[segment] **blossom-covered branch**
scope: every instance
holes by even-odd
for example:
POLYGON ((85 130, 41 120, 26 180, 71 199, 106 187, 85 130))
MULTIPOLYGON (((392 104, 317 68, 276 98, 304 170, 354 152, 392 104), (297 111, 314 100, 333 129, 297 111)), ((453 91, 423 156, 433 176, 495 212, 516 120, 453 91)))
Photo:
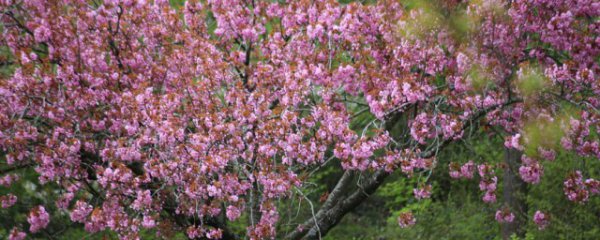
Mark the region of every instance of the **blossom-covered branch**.
MULTIPOLYGON (((50 1, 38 0, 1 0, 0 4, 1 44, 8 49, 14 69, 0 84, 0 150, 4 155, 0 164, 2 185, 6 187, 19 181, 20 168, 26 167, 38 174, 37 184, 52 183, 62 190, 56 207, 69 213, 72 221, 84 224, 87 232, 113 231, 126 240, 139 238, 140 229, 154 229, 160 235, 174 227, 192 238, 233 238, 243 233, 252 239, 276 238, 279 220, 278 201, 295 197, 294 190, 305 188, 312 171, 332 162, 348 172, 372 172, 369 179, 352 192, 333 191, 315 216, 289 235, 292 239, 326 234, 341 218, 372 194, 390 172, 399 171, 410 177, 432 173, 438 163, 436 157, 443 147, 461 139, 467 141, 477 126, 491 126, 506 137, 505 146, 524 152, 519 172, 524 181, 535 184, 542 180, 542 161, 551 161, 559 150, 571 151, 582 157, 600 158, 598 55, 600 51, 599 5, 590 0, 442 1, 407 7, 394 0, 343 4, 333 0, 302 1, 187 0, 182 5, 163 0, 50 1), (245 227, 244 233, 231 232, 226 222, 240 221, 245 227), (577 108, 564 107, 574 102, 577 108)), ((495 201, 495 190, 498 179, 493 166, 483 160, 462 165, 450 163, 453 176, 471 179, 477 163, 485 202, 495 201)), ((598 181, 585 176, 585 172, 569 172, 563 188, 568 199, 582 203, 598 192, 598 181)), ((34 206, 28 215, 29 233, 34 234, 47 226, 51 215, 44 206, 34 206)), ((414 192, 419 199, 430 197, 431 186, 425 182, 414 192)), ((1 197, 6 208, 19 204, 18 193, 1 197)), ((16 227, 9 232, 12 239, 24 239, 26 230, 16 227)), ((415 224, 412 213, 400 216, 401 227, 415 224)), ((545 226, 548 218, 539 214, 536 221, 545 226)), ((340 188, 351 182, 342 176, 340 188)), ((506 220, 509 215, 501 210, 499 219, 506 220)))

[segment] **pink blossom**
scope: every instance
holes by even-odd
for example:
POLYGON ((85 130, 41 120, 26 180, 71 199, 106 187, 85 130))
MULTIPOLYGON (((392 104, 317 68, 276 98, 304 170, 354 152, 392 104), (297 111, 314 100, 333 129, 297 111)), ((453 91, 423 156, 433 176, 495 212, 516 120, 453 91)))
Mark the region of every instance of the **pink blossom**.
POLYGON ((406 228, 411 226, 415 224, 416 222, 416 220, 411 212, 403 212, 405 213, 401 213, 398 218, 398 223, 401 228, 406 228))
POLYGON ((585 185, 592 194, 599 195, 600 193, 600 181, 595 179, 587 179, 586 178, 585 185))
POLYGON ((535 184, 539 183, 541 175, 542 175, 543 171, 542 166, 537 162, 533 162, 535 163, 532 163, 520 166, 519 171, 520 175, 523 180, 524 181, 530 183, 535 184))
POLYGON ((561 145, 564 149, 569 150, 573 149, 573 144, 570 139, 569 139, 565 137, 561 138, 561 145))
POLYGON ((556 156, 556 152, 555 151, 551 149, 547 150, 548 149, 539 148, 538 150, 540 153, 543 159, 550 161, 551 161, 555 160, 556 156))
POLYGON ((152 203, 152 199, 151 194, 149 190, 144 190, 146 191, 139 190, 137 193, 137 197, 133 203, 132 206, 132 208, 137 210, 149 207, 152 203))
POLYGON ((523 150, 523 146, 520 143, 521 134, 518 133, 508 138, 505 142, 505 147, 509 148, 513 148, 519 150, 523 150))
POLYGON ((589 198, 589 192, 587 188, 584 183, 582 175, 580 171, 575 171, 569 175, 567 179, 563 184, 563 189, 565 194, 570 201, 579 202, 587 202, 589 198))
POLYGON ((8 236, 8 240, 22 240, 26 238, 26 233, 22 232, 18 229, 17 228, 13 228, 10 232, 8 236))
POLYGON ((39 42, 44 42, 50 39, 51 34, 51 30, 44 24, 34 30, 34 36, 36 41, 39 42))
POLYGON ((233 221, 238 218, 241 214, 241 212, 239 208, 235 206, 231 205, 229 206, 228 206, 226 210, 226 214, 227 218, 231 221, 233 221))
POLYGON ((16 203, 17 199, 17 196, 14 195, 9 193, 9 194, 2 196, 0 196, 0 203, 2 208, 7 208, 12 206, 16 203))
POLYGON ((472 162, 474 161, 470 161, 468 162, 462 166, 461 165, 460 172, 461 176, 468 179, 472 179, 475 169, 475 164, 472 162))
POLYGON ((214 229, 214 228, 210 230, 206 233, 206 238, 211 239, 221 239, 222 237, 222 233, 223 233, 222 229, 214 229))
POLYGON ((431 138, 435 136, 435 132, 430 128, 432 128, 431 124, 431 119, 428 119, 428 117, 426 113, 420 113, 415 119, 412 123, 411 130, 411 136, 421 144, 426 144, 426 139, 431 138))
POLYGON ((66 192, 58 198, 56 202, 56 206, 61 209, 66 209, 68 208, 71 201, 74 197, 75 196, 73 192, 66 192))
POLYGON ((485 203, 495 203, 496 201, 496 195, 494 191, 486 191, 482 199, 485 203))
POLYGON ((8 174, 1 177, 0 178, 0 185, 6 187, 10 186, 13 182, 17 181, 20 178, 16 175, 12 174, 8 174))
POLYGON ((481 177, 485 177, 489 175, 493 175, 494 173, 493 167, 489 165, 485 164, 482 164, 478 165, 478 172, 480 176, 481 177))
POLYGON ((277 212, 275 207, 269 204, 262 204, 260 211, 262 215, 259 222, 253 227, 248 227, 248 235, 253 238, 256 238, 260 236, 263 238, 272 238, 276 235, 275 228, 275 222, 277 222, 279 218, 279 213, 277 212))
POLYGON ((83 223, 87 217, 92 211, 93 207, 84 201, 78 200, 75 204, 75 206, 70 215, 71 220, 75 222, 79 222, 83 223))
POLYGON ((515 217, 513 213, 506 209, 502 209, 504 210, 498 210, 495 215, 495 219, 500 223, 509 223, 513 221, 515 217))
POLYGON ((202 229, 201 229, 197 227, 192 225, 187 228, 186 233, 188 237, 188 238, 193 239, 198 238, 196 237, 201 237, 203 232, 202 229))
POLYGON ((545 213, 538 210, 539 211, 536 211, 534 215, 533 220, 538 227, 539 230, 543 230, 544 229, 548 226, 550 219, 550 217, 545 213))
POLYGON ((50 220, 49 215, 43 206, 39 206, 32 208, 32 209, 29 214, 27 220, 30 225, 30 226, 29 230, 33 233, 37 232, 42 229, 46 228, 50 220))
POLYGON ((154 228, 156 226, 156 222, 153 217, 145 215, 144 214, 142 222, 142 226, 145 228, 154 228))
POLYGON ((497 187, 497 178, 495 175, 494 177, 487 179, 482 179, 479 184, 479 186, 480 190, 485 191, 495 191, 497 187))
POLYGON ((457 66, 459 71, 463 72, 467 70, 468 70, 468 63, 469 59, 468 58, 465 54, 461 53, 458 53, 456 58, 457 66))
POLYGON ((456 170, 450 169, 449 174, 451 178, 457 179, 461 177, 462 177, 462 175, 460 171, 456 170))
POLYGON ((421 188, 417 188, 413 189, 413 191, 415 198, 420 200, 421 199, 430 198, 431 194, 431 185, 427 185, 421 188))

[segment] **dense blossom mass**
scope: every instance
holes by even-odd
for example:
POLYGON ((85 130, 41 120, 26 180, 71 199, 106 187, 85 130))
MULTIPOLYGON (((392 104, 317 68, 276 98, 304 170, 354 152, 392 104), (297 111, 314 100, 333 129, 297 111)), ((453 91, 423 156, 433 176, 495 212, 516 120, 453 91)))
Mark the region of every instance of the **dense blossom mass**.
MULTIPOLYGON (((363 172, 377 180, 396 170, 410 177, 430 174, 441 160, 435 156, 445 145, 468 139, 476 127, 490 128, 505 136, 505 147, 524 152, 517 172, 526 183, 536 184, 544 180, 542 162, 553 160, 558 151, 570 151, 581 157, 600 158, 600 65, 600 3, 592 0, 441 1, 409 8, 393 0, 343 4, 333 0, 300 1, 218 0, 187 1, 181 6, 165 0, 46 1, 42 0, 0 0, 1 44, 8 47, 17 67, 9 78, 0 80, 0 184, 4 188, 21 181, 11 170, 34 168, 40 184, 54 183, 62 189, 56 207, 68 212, 72 221, 84 224, 86 232, 112 231, 127 239, 136 239, 141 229, 179 228, 191 238, 231 238, 227 223, 248 215, 246 234, 253 239, 276 238, 279 219, 278 200, 295 197, 311 173, 332 160, 346 170, 363 172), (358 131, 354 127, 354 119, 364 114, 373 116, 371 121, 358 131)), ((462 163, 448 163, 451 178, 479 181, 483 201, 491 203, 501 200, 496 195, 500 166, 486 163, 486 159, 466 160, 462 163)), ((565 170, 564 192, 569 201, 584 202, 600 193, 600 182, 574 170, 565 170)), ((32 206, 26 222, 10 231, 9 239, 21 239, 46 227, 51 220, 44 206, 32 206)), ((324 216, 319 213, 291 233, 290 238, 325 233, 328 225, 313 225, 324 216)), ((347 201, 336 201, 334 191, 323 206, 344 210, 363 195, 351 195, 347 201)), ((429 198, 434 188, 424 181, 413 190, 416 198, 429 198)), ((17 192, 0 197, 2 209, 19 203, 17 192)), ((496 212, 498 222, 511 222, 515 216, 507 208, 496 212)), ((549 215, 538 211, 531 219, 543 229, 548 223, 549 215)), ((409 211, 397 219, 402 228, 416 223, 409 211)))

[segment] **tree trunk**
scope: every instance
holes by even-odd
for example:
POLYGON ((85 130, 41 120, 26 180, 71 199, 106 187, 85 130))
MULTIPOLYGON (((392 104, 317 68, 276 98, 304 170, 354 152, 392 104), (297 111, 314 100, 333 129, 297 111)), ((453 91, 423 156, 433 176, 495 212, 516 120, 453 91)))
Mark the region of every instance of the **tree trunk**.
POLYGON ((514 222, 508 223, 504 223, 502 226, 502 239, 510 239, 511 235, 515 234, 520 237, 524 237, 525 233, 526 218, 527 208, 526 198, 527 192, 527 187, 525 182, 523 182, 518 173, 519 165, 520 167, 522 153, 515 149, 506 147, 504 159, 506 166, 504 173, 503 184, 503 197, 505 202, 515 216, 514 222))

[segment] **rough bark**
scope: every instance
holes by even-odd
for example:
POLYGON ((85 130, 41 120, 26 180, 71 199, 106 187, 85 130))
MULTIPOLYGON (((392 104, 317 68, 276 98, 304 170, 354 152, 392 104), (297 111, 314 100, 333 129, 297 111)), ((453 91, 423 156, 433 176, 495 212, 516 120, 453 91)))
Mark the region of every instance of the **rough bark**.
POLYGON ((285 239, 318 239, 326 234, 335 226, 339 223, 343 216, 358 206, 372 194, 380 186, 383 181, 390 174, 382 170, 376 172, 356 190, 342 199, 343 193, 340 189, 345 188, 347 184, 352 184, 352 174, 348 171, 344 174, 324 204, 315 216, 309 219, 299 227, 299 229, 289 234, 285 239))
POLYGON ((525 233, 525 229, 523 227, 526 223, 524 217, 527 212, 527 205, 526 201, 527 187, 518 174, 518 170, 522 153, 515 149, 510 148, 505 148, 504 161, 506 165, 503 178, 503 197, 505 202, 515 216, 515 220, 510 223, 504 223, 502 226, 502 239, 510 239, 511 235, 515 234, 520 237, 524 237, 525 233))

